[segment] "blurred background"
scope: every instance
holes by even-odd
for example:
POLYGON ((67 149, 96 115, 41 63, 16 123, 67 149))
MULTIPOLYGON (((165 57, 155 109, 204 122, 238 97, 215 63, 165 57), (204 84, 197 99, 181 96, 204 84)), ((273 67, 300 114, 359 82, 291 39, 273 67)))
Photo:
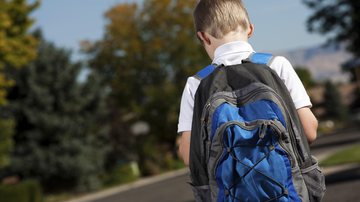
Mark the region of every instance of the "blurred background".
MULTIPOLYGON (((197 0, 78 0, 74 1, 66 0, 0 0, 0 202, 10 202, 105 201, 192 201, 191 190, 187 184, 186 169, 177 156, 175 143, 180 99, 186 79, 211 62, 197 39, 193 29, 192 12, 197 0)), ((341 1, 303 0, 293 1, 279 0, 257 1, 243 0, 256 31, 250 41, 257 52, 269 52, 287 57, 293 65, 304 84, 313 102, 313 111, 319 120, 318 140, 312 147, 327 177, 328 193, 323 201, 355 201, 360 196, 348 191, 360 186, 359 164, 360 160, 360 33, 360 2, 355 0, 341 1)))

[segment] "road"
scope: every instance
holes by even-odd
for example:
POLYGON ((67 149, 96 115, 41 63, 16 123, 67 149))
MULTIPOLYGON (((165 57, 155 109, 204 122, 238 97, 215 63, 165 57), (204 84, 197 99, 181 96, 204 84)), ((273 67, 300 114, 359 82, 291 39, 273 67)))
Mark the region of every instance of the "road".
POLYGON ((149 185, 148 185, 120 193, 103 198, 90 201, 93 202, 194 202, 192 192, 189 185, 185 182, 189 182, 188 177, 185 173, 184 175, 179 176, 162 181, 149 185))
MULTIPOLYGON (((190 187, 187 183, 189 180, 187 174, 184 174, 179 176, 173 177, 162 181, 121 192, 93 200, 88 200, 88 202, 155 202, 159 201, 164 202, 190 202, 194 201, 190 187)), ((326 176, 327 192, 323 201, 326 202, 353 202, 360 201, 360 166, 353 168, 339 171, 326 176)), ((312 147, 312 151, 314 155, 320 158, 323 158, 335 151, 360 142, 360 130, 351 130, 347 131, 343 131, 341 134, 325 135, 319 138, 316 143, 312 147)))

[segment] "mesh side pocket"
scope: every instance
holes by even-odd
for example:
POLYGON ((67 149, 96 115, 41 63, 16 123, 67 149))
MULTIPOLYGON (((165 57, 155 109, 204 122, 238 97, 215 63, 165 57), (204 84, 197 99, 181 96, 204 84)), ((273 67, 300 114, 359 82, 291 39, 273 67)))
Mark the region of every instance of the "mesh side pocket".
POLYGON ((312 156, 312 165, 307 168, 302 169, 301 171, 306 185, 309 193, 309 198, 310 202, 316 202, 321 201, 324 195, 326 190, 325 181, 325 177, 318 165, 318 162, 316 158, 312 156))
POLYGON ((209 202, 211 201, 211 197, 210 186, 208 185, 198 186, 194 186, 190 184, 193 192, 194 193, 194 197, 196 202, 209 202))

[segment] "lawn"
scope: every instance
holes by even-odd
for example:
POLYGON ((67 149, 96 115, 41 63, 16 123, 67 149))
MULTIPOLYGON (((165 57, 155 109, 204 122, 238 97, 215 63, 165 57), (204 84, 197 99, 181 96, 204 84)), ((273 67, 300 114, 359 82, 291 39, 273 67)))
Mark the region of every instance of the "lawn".
POLYGON ((336 153, 321 161, 320 165, 325 167, 330 166, 346 164, 353 163, 360 163, 360 144, 354 146, 353 147, 347 148, 336 153))

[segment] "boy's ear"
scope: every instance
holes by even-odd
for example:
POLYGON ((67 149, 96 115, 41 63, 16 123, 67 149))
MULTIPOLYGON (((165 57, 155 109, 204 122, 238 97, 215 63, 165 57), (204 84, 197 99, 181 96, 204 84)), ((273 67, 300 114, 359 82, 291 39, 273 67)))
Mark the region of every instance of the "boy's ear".
POLYGON ((254 25, 250 23, 248 34, 248 38, 249 38, 253 35, 254 29, 254 25))
POLYGON ((198 31, 197 34, 198 38, 205 44, 207 45, 211 45, 211 41, 209 37, 208 37, 206 32, 198 31))

